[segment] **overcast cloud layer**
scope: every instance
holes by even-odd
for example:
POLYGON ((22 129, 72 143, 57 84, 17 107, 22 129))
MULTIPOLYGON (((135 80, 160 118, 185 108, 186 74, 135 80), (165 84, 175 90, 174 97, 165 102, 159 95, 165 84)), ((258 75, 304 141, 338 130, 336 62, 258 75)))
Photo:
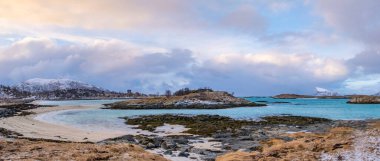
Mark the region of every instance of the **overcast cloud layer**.
POLYGON ((83 81, 114 90, 121 91, 131 90, 153 93, 167 89, 175 90, 184 87, 208 87, 234 92, 238 95, 270 95, 282 93, 296 93, 313 94, 314 87, 319 86, 347 94, 356 93, 372 94, 380 91, 380 14, 378 10, 380 2, 376 0, 298 1, 263 0, 251 1, 212 0, 206 1, 164 0, 160 1, 130 0, 108 0, 56 1, 34 0, 26 1, 16 0, 14 1, 0 1, 0 84, 12 84, 32 78, 65 78, 83 81))

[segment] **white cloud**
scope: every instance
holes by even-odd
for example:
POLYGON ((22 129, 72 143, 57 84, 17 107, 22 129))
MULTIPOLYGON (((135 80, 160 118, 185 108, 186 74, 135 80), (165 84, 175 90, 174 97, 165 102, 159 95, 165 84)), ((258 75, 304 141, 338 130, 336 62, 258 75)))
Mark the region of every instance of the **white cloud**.
POLYGON ((224 54, 216 56, 212 63, 215 68, 222 67, 222 70, 227 70, 246 71, 255 75, 263 77, 268 77, 268 75, 272 79, 281 81, 281 77, 285 75, 289 77, 295 77, 302 78, 309 77, 312 79, 317 79, 321 81, 335 81, 344 78, 348 74, 348 70, 342 61, 331 59, 325 58, 321 58, 311 54, 294 54, 274 53, 270 53, 266 53, 248 54, 241 55, 237 54, 224 54), (258 70, 250 70, 252 69, 260 69, 258 70))
POLYGON ((342 83, 342 85, 341 89, 339 89, 341 92, 349 94, 374 94, 380 92, 380 74, 374 74, 370 75, 366 75, 357 77, 350 78, 346 80, 342 83))
POLYGON ((324 19, 328 25, 332 27, 342 34, 362 42, 369 46, 380 48, 380 15, 378 9, 380 6, 380 1, 376 0, 366 0, 362 1, 352 0, 333 0, 335 1, 327 0, 321 0, 315 2, 317 13, 321 15, 324 19))

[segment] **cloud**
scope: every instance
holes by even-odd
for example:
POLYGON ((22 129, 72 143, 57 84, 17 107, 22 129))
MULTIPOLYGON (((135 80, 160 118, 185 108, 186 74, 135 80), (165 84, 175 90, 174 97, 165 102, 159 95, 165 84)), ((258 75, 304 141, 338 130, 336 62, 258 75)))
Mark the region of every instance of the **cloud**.
POLYGON ((182 49, 168 50, 164 52, 153 52, 130 44, 130 43, 118 40, 94 40, 94 42, 89 44, 73 44, 67 41, 67 45, 61 45, 55 40, 43 38, 25 38, 14 43, 10 46, 3 47, 0 51, 0 74, 3 81, 7 81, 16 82, 35 77, 58 78, 62 77, 76 79, 93 83, 98 83, 99 86, 121 90, 127 88, 131 88, 142 91, 150 90, 155 91, 161 90, 161 86, 173 88, 177 88, 188 84, 188 79, 180 74, 183 72, 189 71, 195 63, 191 51, 182 49), (137 86, 136 82, 141 84, 137 86))
POLYGON ((380 58, 380 51, 378 50, 367 50, 356 55, 352 58, 346 61, 350 66, 352 69, 352 70, 357 72, 357 74, 380 74, 380 66, 379 62, 380 58))
POLYGON ((242 1, 237 2, 232 5, 227 1, 197 1, 175 0, 162 0, 158 1, 142 0, 83 0, 79 2, 74 0, 70 0, 63 2, 57 1, 35 0, 28 1, 17 0, 13 1, 0 1, 0 22, 13 30, 17 28, 22 29, 22 26, 29 26, 29 28, 47 28, 54 29, 69 28, 91 30, 107 30, 147 33, 164 32, 168 34, 173 32, 183 34, 197 32, 222 32, 233 28, 240 32, 250 32, 265 28, 264 21, 261 15, 256 11, 254 7, 242 7, 249 3, 242 1))
POLYGON ((378 13, 378 9, 380 6, 380 1, 376 0, 366 0, 362 1, 352 0, 337 1, 325 0, 316 1, 316 7, 318 14, 322 15, 322 16, 327 24, 335 29, 342 34, 346 35, 352 38, 362 42, 369 46, 380 48, 380 14, 378 13))
POLYGON ((222 21, 222 25, 229 27, 234 30, 243 31, 250 33, 256 33, 264 31, 266 28, 266 22, 264 18, 258 13, 254 7, 246 5, 242 6, 239 6, 234 10, 226 15, 222 21))
POLYGON ((315 86, 321 85, 330 86, 334 83, 339 82, 345 79, 348 73, 348 71, 343 61, 325 58, 321 58, 311 54, 297 54, 275 53, 265 52, 267 53, 243 54, 224 54, 216 56, 215 58, 205 62, 206 65, 200 70, 198 75, 205 81, 221 89, 233 91, 238 91, 245 94, 270 95, 291 91, 295 92, 312 94, 315 86))
POLYGON ((290 54, 273 52, 248 54, 220 54, 204 60, 195 57, 192 51, 185 49, 162 49, 143 47, 123 41, 114 39, 107 40, 97 39, 90 43, 67 42, 63 43, 58 40, 43 38, 33 38, 27 37, 8 46, 3 46, 0 51, 0 71, 2 82, 14 83, 35 77, 52 78, 66 78, 75 79, 112 89, 121 90, 131 89, 146 92, 163 91, 168 88, 173 90, 184 87, 199 87, 210 86, 222 90, 236 91, 240 94, 275 94, 286 89, 295 89, 301 92, 310 92, 314 85, 322 85, 338 81, 345 77, 347 73, 347 69, 341 61, 327 58, 321 58, 311 54, 290 54))
POLYGON ((380 92, 380 74, 368 74, 370 75, 365 75, 349 78, 342 83, 342 87, 339 90, 340 92, 350 94, 375 94, 379 92, 380 92))

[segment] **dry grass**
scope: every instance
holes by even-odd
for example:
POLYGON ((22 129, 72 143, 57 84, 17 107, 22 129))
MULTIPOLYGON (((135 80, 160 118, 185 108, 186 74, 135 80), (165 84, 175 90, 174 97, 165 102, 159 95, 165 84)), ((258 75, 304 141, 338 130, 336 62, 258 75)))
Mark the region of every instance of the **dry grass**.
POLYGON ((354 129, 346 127, 340 127, 331 129, 329 133, 325 134, 299 133, 287 135, 295 139, 287 142, 283 140, 275 139, 262 143, 263 145, 262 151, 255 151, 250 153, 246 152, 235 152, 224 155, 217 158, 217 161, 270 161, 274 160, 275 161, 279 160, 288 161, 312 161, 321 159, 321 152, 333 153, 351 148, 353 141, 354 136, 352 134, 354 129))
POLYGON ((71 143, 59 142, 37 141, 32 141, 21 139, 13 141, 8 141, 0 140, 0 160, 39 160, 43 161, 54 160, 70 160, 83 161, 106 160, 122 160, 145 161, 167 161, 163 157, 145 151, 140 147, 135 145, 129 144, 97 145, 99 144, 85 143, 71 143))

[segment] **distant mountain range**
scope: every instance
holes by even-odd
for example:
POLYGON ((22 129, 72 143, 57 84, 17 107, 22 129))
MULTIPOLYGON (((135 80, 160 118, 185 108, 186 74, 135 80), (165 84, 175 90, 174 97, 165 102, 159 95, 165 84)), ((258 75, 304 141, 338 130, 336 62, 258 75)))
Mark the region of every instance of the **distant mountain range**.
POLYGON ((104 91, 108 91, 101 88, 85 83, 78 81, 71 80, 67 79, 46 79, 36 78, 34 79, 30 79, 15 86, 14 87, 20 91, 24 91, 32 93, 50 92, 52 91, 63 90, 80 89, 85 90, 104 91))
POLYGON ((318 87, 314 88, 316 89, 316 93, 315 96, 338 96, 340 95, 336 92, 331 91, 324 88, 318 87))
POLYGON ((33 78, 35 79, 30 79, 19 84, 12 86, 0 86, 0 98, 24 98, 47 99, 80 99, 103 98, 107 98, 130 97, 134 96, 134 93, 124 93, 116 92, 108 90, 85 83, 78 81, 66 79, 49 79, 33 78))

